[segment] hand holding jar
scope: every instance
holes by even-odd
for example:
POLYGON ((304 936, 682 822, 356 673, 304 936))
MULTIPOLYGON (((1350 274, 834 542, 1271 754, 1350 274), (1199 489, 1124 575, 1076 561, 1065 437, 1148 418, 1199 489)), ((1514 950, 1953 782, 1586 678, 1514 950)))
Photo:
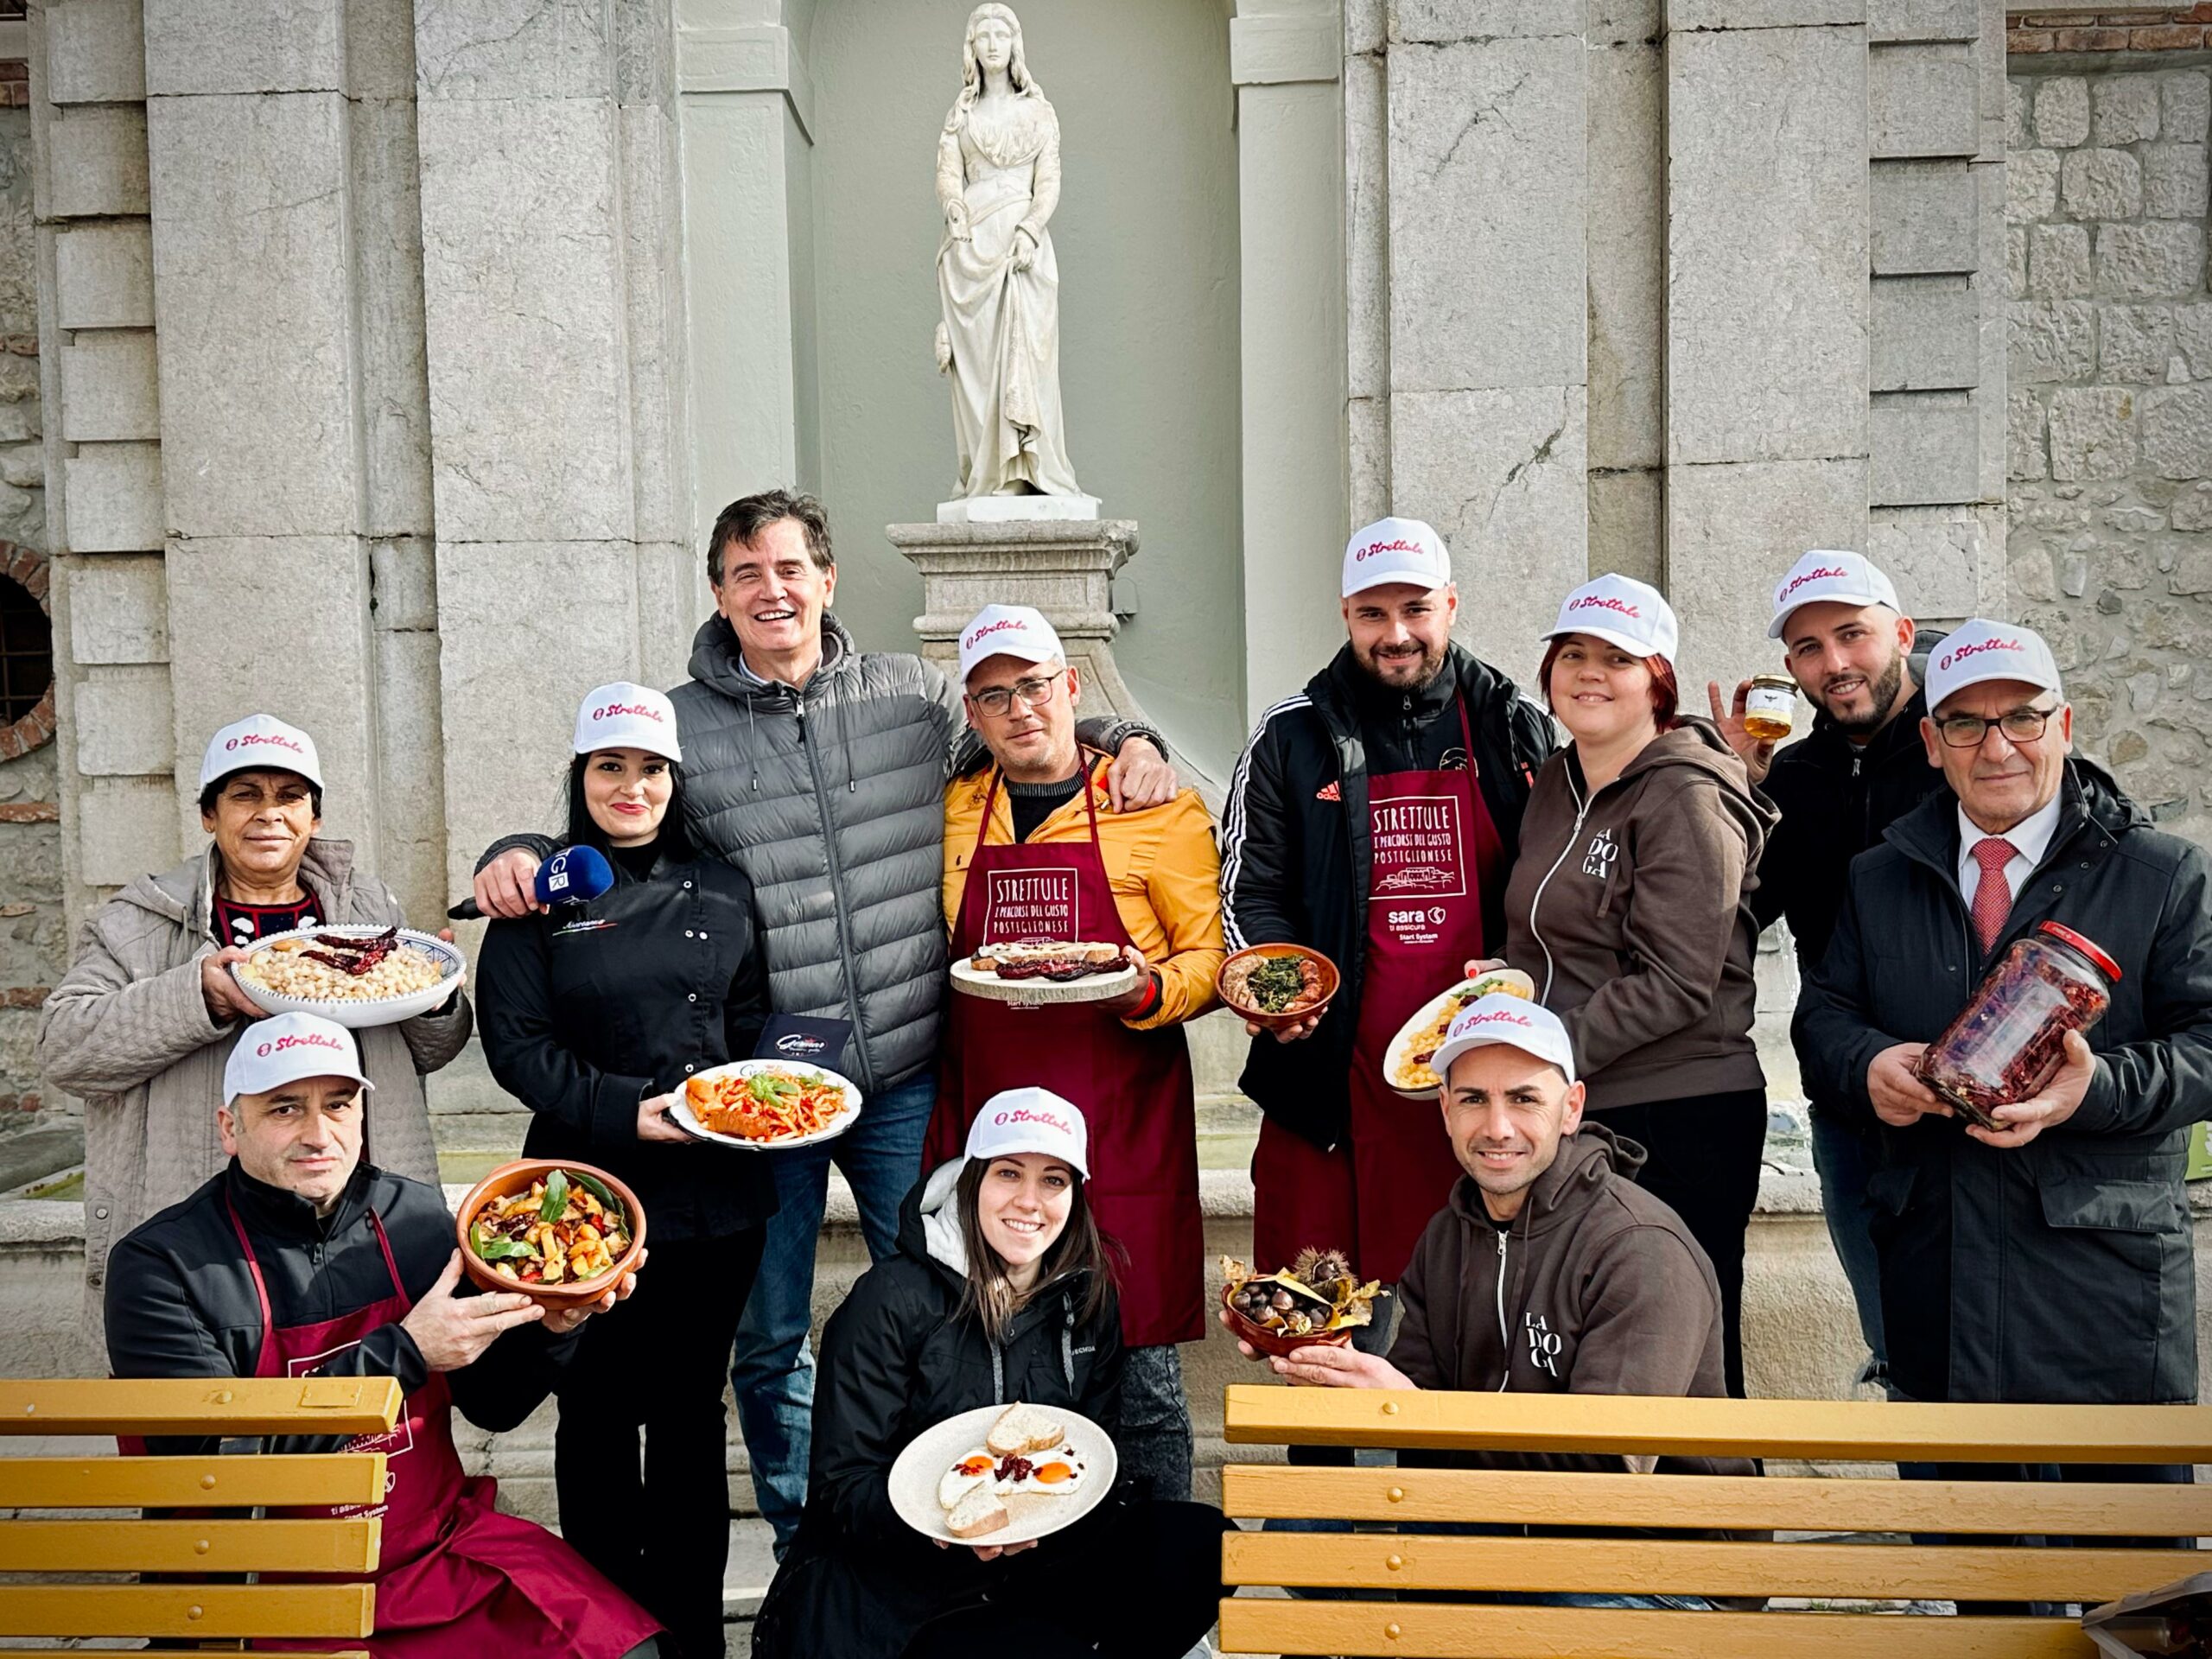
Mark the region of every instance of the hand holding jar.
POLYGON ((1749 781, 1755 786, 1763 783, 1771 766, 1779 740, 1789 734, 1796 689, 1784 677, 1766 675, 1741 681, 1734 692, 1732 708, 1724 703, 1719 682, 1707 682, 1712 716, 1722 739, 1745 766, 1749 781), (1777 701, 1770 683, 1790 686, 1789 697, 1779 701, 1780 717, 1774 709, 1777 701))

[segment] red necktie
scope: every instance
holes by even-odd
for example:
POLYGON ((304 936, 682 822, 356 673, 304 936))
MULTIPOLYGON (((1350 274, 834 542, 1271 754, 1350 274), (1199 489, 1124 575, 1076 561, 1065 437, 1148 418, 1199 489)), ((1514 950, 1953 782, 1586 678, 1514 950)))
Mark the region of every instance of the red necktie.
POLYGON ((1971 915, 1985 955, 1993 950, 2005 926, 2013 899, 2004 874, 2005 868, 2017 854, 2017 849, 2004 837, 1986 837, 1975 844, 1970 853, 1980 872, 1971 907, 1971 915))

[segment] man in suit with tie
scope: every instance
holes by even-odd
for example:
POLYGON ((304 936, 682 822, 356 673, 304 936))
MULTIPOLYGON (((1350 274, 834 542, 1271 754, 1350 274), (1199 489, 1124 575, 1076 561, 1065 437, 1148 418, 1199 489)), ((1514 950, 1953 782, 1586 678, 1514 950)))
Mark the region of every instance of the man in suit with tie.
MULTIPOLYGON (((1925 1400, 2158 1404, 2196 1398, 2195 1273, 2183 1176, 2189 1126, 2212 1114, 2212 861, 2196 844, 2160 831, 2101 768, 2072 753, 2072 715, 2050 648, 2028 628, 1974 619, 1948 637, 1929 658, 1923 741, 1951 787, 1897 820, 1880 845, 1853 861, 1832 947, 1803 989, 1795 1026, 1808 1084, 1879 1124, 1885 1163, 1869 1180, 1892 1382, 1905 1397, 1925 1400), (1994 1128, 1970 1124, 1913 1076, 1914 1064, 2012 945, 2049 922, 2081 934, 2119 966, 2108 1012, 2084 1034, 2069 1034, 2060 1070, 2032 1096, 1996 1106, 1994 1128)), ((2188 1471, 2075 1469, 2074 1478, 2187 1479, 2188 1471)))

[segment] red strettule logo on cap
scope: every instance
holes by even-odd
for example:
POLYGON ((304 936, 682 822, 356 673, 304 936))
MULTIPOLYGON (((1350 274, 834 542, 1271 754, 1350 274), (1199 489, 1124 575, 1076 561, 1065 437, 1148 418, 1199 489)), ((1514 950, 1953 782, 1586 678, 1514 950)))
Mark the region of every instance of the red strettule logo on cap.
POLYGON ((627 715, 648 718, 658 723, 664 723, 663 715, 653 708, 645 705, 632 705, 616 702, 593 709, 590 718, 594 721, 627 715))
POLYGON ((270 745, 284 748, 295 753, 302 753, 303 750, 298 743, 279 734, 248 733, 226 741, 225 747, 226 752, 234 751, 243 747, 270 745))
POLYGON ((1003 632, 1027 632, 1029 625, 1022 620, 1008 618, 1000 620, 978 628, 963 639, 963 650, 971 650, 978 642, 993 634, 1003 632))
POLYGON ((1849 573, 1840 567, 1820 567, 1792 579, 1785 583, 1777 596, 1777 603, 1786 599, 1798 588, 1811 582, 1822 580, 1847 578, 1849 573))
POLYGON ((1357 563, 1387 552, 1405 552, 1425 557, 1428 556, 1428 550, 1420 543, 1402 538, 1398 538, 1387 542, 1370 543, 1354 553, 1354 563, 1357 563))
POLYGON ((267 1058, 273 1052, 279 1052, 296 1046, 314 1046, 342 1052, 345 1046, 335 1039, 315 1033, 282 1036, 272 1044, 266 1042, 258 1045, 256 1051, 257 1058, 267 1058))
POLYGON ((995 1126, 1002 1127, 1013 1124, 1033 1123, 1050 1128, 1059 1133, 1071 1136, 1075 1134, 1072 1126, 1064 1119, 1053 1114, 1021 1108, 1010 1112, 1001 1111, 995 1115, 993 1121, 995 1126))
POLYGON ((1637 607, 1617 597, 1595 595, 1583 595, 1571 601, 1567 608, 1571 611, 1595 608, 1612 611, 1633 618, 1640 619, 1641 613, 1637 607))
POLYGON ((1939 668, 1947 670, 1973 656, 1993 651, 2022 652, 2025 650, 2024 643, 2018 639, 1992 639, 1985 641, 1967 643, 1945 653, 1937 664, 1939 668))
POLYGON ((1511 1023, 1524 1027, 1532 1027, 1533 1022, 1524 1015, 1503 1009, 1467 1015, 1464 1024, 1468 1030, 1476 1027, 1501 1022, 1511 1023))

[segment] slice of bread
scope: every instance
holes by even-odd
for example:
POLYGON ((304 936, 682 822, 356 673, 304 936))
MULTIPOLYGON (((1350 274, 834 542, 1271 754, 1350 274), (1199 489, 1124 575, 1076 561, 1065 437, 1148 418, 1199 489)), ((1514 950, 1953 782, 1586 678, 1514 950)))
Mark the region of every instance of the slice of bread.
POLYGON ((1002 1529, 1008 1524, 1010 1515, 991 1485, 988 1482, 965 1493, 946 1516, 946 1528, 955 1537, 968 1539, 1002 1529))
POLYGON ((1065 1425, 1057 1414, 1043 1408, 1017 1402, 1006 1409, 993 1425, 986 1439, 987 1448, 1001 1457, 1034 1451, 1053 1450, 1060 1442, 1065 1425))

